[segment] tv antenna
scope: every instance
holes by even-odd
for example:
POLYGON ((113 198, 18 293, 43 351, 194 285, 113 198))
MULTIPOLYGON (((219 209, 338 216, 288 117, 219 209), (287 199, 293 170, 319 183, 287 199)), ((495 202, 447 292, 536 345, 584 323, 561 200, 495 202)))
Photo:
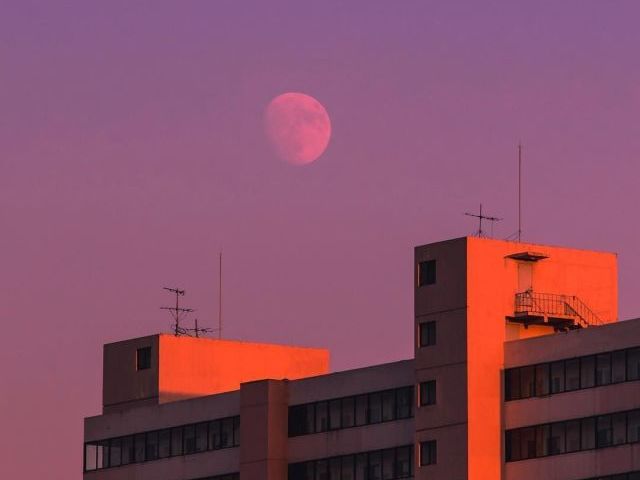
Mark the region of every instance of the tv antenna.
POLYGON ((519 142, 518 147, 518 227, 517 238, 519 243, 521 241, 522 231, 521 221, 522 207, 522 144, 523 143, 519 142))
POLYGON ((221 339, 222 337, 222 250, 219 253, 219 271, 218 300, 218 338, 221 339))
POLYGON ((193 332, 195 337, 198 338, 200 337, 200 334, 206 334, 212 332, 212 328, 200 328, 198 325, 198 319, 196 318, 194 322, 195 322, 195 327, 193 328, 184 329, 186 334, 189 335, 189 332, 193 332))
MULTIPOLYGON (((175 336, 184 335, 188 335, 190 330, 180 326, 180 321, 185 315, 194 311, 193 309, 180 307, 179 302, 179 298, 186 293, 184 289, 164 287, 162 288, 167 291, 175 294, 175 307, 159 307, 163 310, 166 310, 170 312, 176 323, 173 325, 174 331, 175 336)), ((196 324, 196 331, 197 329, 197 322, 196 324)))
POLYGON ((490 222, 491 226, 491 236, 493 236, 493 227, 494 223, 501 221, 503 219, 497 217, 485 215, 483 214, 483 207, 481 203, 479 209, 479 214, 475 214, 467 212, 466 211, 464 215, 477 218, 479 222, 478 229, 476 233, 477 237, 482 237, 484 233, 483 228, 483 220, 490 222))

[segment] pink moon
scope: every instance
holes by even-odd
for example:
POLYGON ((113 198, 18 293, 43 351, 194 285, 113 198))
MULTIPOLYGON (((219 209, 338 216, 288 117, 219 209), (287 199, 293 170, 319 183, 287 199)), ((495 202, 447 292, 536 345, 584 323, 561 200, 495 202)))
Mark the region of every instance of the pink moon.
POLYGON ((306 94, 294 92, 288 92, 275 97, 267 106, 264 117, 266 134, 277 155, 288 163, 296 165, 306 165, 318 159, 327 148, 331 135, 331 124, 329 116, 326 110, 318 100, 306 94))

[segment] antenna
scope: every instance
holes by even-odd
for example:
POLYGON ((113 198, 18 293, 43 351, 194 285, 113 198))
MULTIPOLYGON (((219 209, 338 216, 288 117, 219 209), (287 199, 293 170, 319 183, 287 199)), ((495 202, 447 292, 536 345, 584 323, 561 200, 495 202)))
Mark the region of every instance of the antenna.
POLYGON ((183 308, 179 306, 179 297, 185 295, 185 289, 174 288, 164 287, 162 288, 167 291, 175 294, 175 307, 159 307, 163 310, 168 310, 171 314, 175 321, 174 328, 174 332, 175 336, 183 335, 188 334, 189 329, 186 329, 180 326, 180 320, 183 315, 193 312, 195 310, 188 308, 183 308))
POLYGON ((484 232, 483 233, 482 224, 483 220, 487 220, 487 221, 491 222, 491 232, 493 235, 493 224, 502 220, 502 218, 495 217, 491 216, 487 216, 483 214, 483 207, 480 203, 479 214, 467 213, 466 211, 464 215, 472 217, 478 218, 479 222, 478 229, 476 233, 478 237, 482 237, 484 232))
POLYGON ((218 295, 219 299, 218 312, 218 338, 221 339, 222 337, 222 251, 219 251, 219 288, 218 295))
POLYGON ((521 220, 522 212, 522 144, 523 143, 519 142, 518 147, 518 230, 517 234, 518 242, 522 241, 521 240, 522 232, 521 220))
POLYGON ((198 319, 196 318, 194 322, 195 322, 195 328, 193 328, 185 329, 186 332, 193 332, 196 338, 200 338, 199 337, 201 333, 204 334, 209 333, 213 330, 210 328, 199 328, 198 323, 198 319))

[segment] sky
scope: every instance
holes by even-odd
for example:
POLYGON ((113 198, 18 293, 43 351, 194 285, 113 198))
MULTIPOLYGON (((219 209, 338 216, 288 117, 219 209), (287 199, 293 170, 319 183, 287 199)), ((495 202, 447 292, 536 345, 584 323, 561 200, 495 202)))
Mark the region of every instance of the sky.
POLYGON ((321 1, 180 1, 41 2, 4 0, 0 4, 0 319, 3 331, 0 370, 0 478, 68 480, 82 477, 82 417, 100 414, 102 344, 169 330, 171 318, 158 308, 172 302, 162 286, 185 288, 184 306, 193 307, 201 325, 216 326, 219 250, 224 256, 224 334, 225 338, 328 347, 334 371, 412 356, 413 246, 474 233, 477 224, 462 214, 483 204, 489 214, 504 218, 493 230, 498 239, 517 231, 517 143, 524 143, 523 238, 528 241, 618 252, 621 320, 640 316, 638 190, 640 147, 640 3, 633 1, 321 1), (319 100, 330 115, 333 135, 325 153, 312 164, 295 167, 277 158, 265 137, 263 111, 273 97, 288 91, 304 92, 319 100))

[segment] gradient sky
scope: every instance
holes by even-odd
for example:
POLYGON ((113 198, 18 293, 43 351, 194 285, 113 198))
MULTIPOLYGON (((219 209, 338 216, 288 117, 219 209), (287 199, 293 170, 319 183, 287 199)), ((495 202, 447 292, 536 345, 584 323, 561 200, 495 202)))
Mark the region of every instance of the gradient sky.
POLYGON ((472 233, 476 225, 462 214, 483 202, 488 212, 506 219, 494 229, 500 239, 516 231, 516 144, 520 138, 525 145, 524 230, 526 240, 619 252, 622 319, 640 315, 636 278, 640 275, 638 204, 640 165, 640 1, 433 2, 345 1, 302 2, 4 1, 0 4, 0 316, 2 332, 0 369, 0 478, 67 480, 81 477, 82 417, 100 413, 102 343, 169 330, 170 318, 157 307, 172 301, 160 288, 176 285, 187 289, 186 304, 197 309, 200 321, 214 327, 217 308, 217 251, 224 250, 226 338, 330 347, 335 370, 412 356, 412 246, 472 233), (333 137, 325 154, 311 166, 295 167, 276 159, 264 136, 261 114, 272 97, 290 90, 308 93, 322 102, 331 116, 333 137))

